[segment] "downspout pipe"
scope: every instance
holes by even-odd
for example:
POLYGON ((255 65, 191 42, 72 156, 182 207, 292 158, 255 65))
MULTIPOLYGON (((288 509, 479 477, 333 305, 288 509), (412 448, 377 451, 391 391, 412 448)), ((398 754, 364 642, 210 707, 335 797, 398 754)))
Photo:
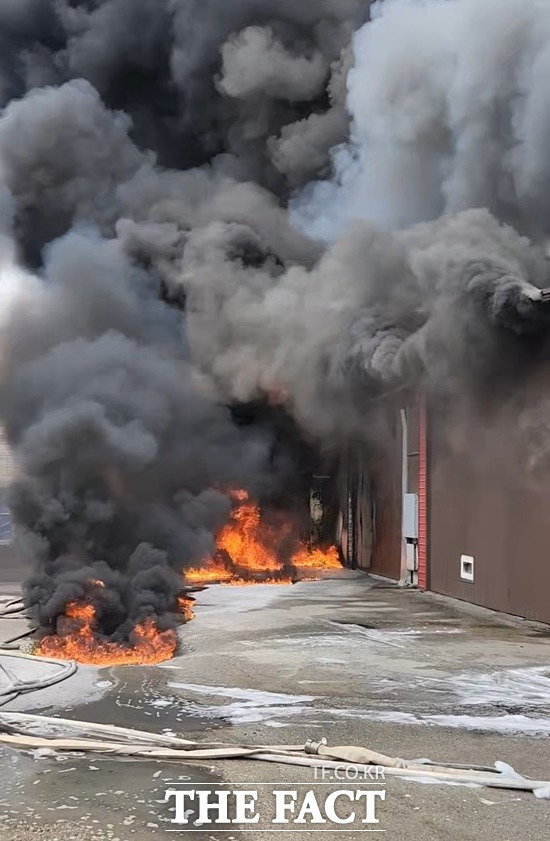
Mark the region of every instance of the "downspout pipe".
POLYGON ((405 531, 405 497, 408 491, 408 426, 407 413, 406 409, 401 409, 400 413, 402 433, 402 497, 401 501, 402 505, 401 550, 401 563, 400 586, 405 586, 408 582, 407 557, 407 547, 405 531))

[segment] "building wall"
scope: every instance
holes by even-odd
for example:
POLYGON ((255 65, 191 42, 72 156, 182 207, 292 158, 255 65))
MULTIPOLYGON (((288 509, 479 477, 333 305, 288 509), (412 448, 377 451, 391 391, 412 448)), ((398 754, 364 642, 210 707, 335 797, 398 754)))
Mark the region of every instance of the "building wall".
POLYGON ((536 482, 528 480, 514 436, 501 436, 501 431, 474 419, 462 417, 458 424, 450 416, 433 416, 429 418, 428 434, 429 588, 433 591, 501 611, 550 623, 550 475, 538 476, 536 482), (474 582, 461 580, 461 555, 471 556, 474 560, 474 582))
POLYGON ((371 572, 398 581, 401 576, 402 542, 402 430, 399 412, 394 409, 387 414, 384 438, 379 441, 378 447, 371 460, 371 470, 374 504, 374 533, 371 572))
POLYGON ((418 464, 417 483, 418 505, 418 536, 416 562, 416 572, 417 584, 420 589, 427 589, 429 585, 429 512, 428 495, 429 481, 428 458, 427 421, 427 407, 424 395, 420 395, 417 402, 417 420, 418 464))
POLYGON ((402 475, 403 439, 399 412, 395 406, 383 403, 364 422, 369 425, 370 447, 358 445, 343 456, 341 460, 339 484, 339 509, 337 537, 344 558, 349 566, 397 580, 401 578, 402 534, 402 475))
POLYGON ((13 476, 14 468, 12 453, 4 433, 0 427, 0 486, 5 487, 11 480, 13 476))
POLYGON ((4 434, 0 428, 0 543, 5 543, 11 541, 11 519, 7 509, 6 501, 8 488, 12 480, 14 473, 14 464, 11 451, 4 434))
POLYGON ((351 454, 344 460, 340 485, 340 521, 343 553, 350 565, 397 580, 406 578, 429 590, 500 611, 550 623, 550 471, 548 467, 532 477, 525 468, 525 432, 518 433, 518 418, 507 417, 504 426, 494 419, 476 417, 462 409, 460 416, 454 406, 436 411, 421 400, 404 400, 400 404, 381 407, 377 420, 376 448, 351 454), (405 546, 409 568, 403 575, 402 482, 403 446, 401 416, 405 404, 408 432, 406 493, 418 495, 418 541, 405 546), (461 579, 461 556, 474 558, 474 581, 461 579), (410 566, 411 549, 416 552, 416 568, 410 566))
POLYGON ((374 501, 372 483, 368 461, 361 452, 355 452, 351 458, 351 470, 348 487, 348 530, 352 532, 353 537, 350 545, 352 566, 365 571, 370 571, 373 563, 374 539, 375 535, 374 510, 374 501))

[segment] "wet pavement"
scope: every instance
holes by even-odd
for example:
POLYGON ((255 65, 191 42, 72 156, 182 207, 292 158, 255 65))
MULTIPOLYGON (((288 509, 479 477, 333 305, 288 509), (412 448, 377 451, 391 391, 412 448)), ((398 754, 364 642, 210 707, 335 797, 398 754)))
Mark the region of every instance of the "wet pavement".
MULTIPOLYGON (((98 838, 107 841, 139 841, 163 834, 172 817, 165 799, 165 789, 184 784, 200 789, 213 789, 222 778, 208 764, 190 765, 103 758, 99 756, 73 755, 52 757, 39 751, 23 752, 0 751, 0 838, 11 839, 24 826, 23 838, 33 838, 39 832, 41 837, 64 839, 98 838)), ((95 669, 94 688, 103 695, 89 703, 75 702, 62 705, 62 686, 57 686, 57 700, 33 709, 31 701, 37 699, 37 694, 26 696, 24 704, 10 704, 9 709, 25 707, 29 712, 167 733, 185 734, 187 738, 216 739, 214 732, 221 723, 201 718, 200 714, 187 714, 176 705, 159 698, 162 682, 156 667, 95 669)))
POLYGON ((209 787, 217 782, 216 776, 203 768, 186 766, 158 767, 157 763, 77 757, 58 759, 22 756, 7 752, 2 756, 2 791, 0 795, 0 815, 2 831, 7 839, 23 820, 31 827, 50 825, 53 830, 68 830, 80 838, 82 832, 91 831, 94 837, 115 840, 150 838, 162 834, 170 819, 164 796, 166 788, 182 782, 209 787))
MULTIPOLYGON (((350 572, 336 578, 290 586, 212 587, 197 595, 196 620, 180 629, 181 651, 175 659, 158 667, 85 668, 63 684, 14 701, 5 709, 24 709, 73 718, 174 733, 204 741, 299 744, 326 736, 332 744, 361 744, 392 755, 488 765, 500 759, 533 778, 550 779, 550 639, 547 628, 438 597, 395 587, 350 572)), ((164 800, 165 788, 182 783, 242 787, 263 783, 265 793, 282 784, 304 792, 313 785, 312 770, 264 763, 218 761, 189 767, 161 762, 129 762, 91 757, 44 758, 4 752, 0 757, 0 839, 53 838, 97 838, 123 841, 158 837, 171 827, 172 814, 164 800)), ((390 838, 423 841, 478 841, 543 841, 548 835, 550 804, 531 795, 390 780, 380 822, 390 838)), ((261 827, 270 826, 272 804, 265 802, 262 825, 250 835, 236 827, 198 834, 180 831, 182 838, 274 838, 261 827)), ((355 823, 345 839, 366 837, 355 823)))

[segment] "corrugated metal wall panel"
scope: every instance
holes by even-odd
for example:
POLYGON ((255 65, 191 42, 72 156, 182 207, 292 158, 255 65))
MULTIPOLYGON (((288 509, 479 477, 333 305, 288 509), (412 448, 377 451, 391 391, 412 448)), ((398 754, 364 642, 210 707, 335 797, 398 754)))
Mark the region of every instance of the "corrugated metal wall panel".
POLYGON ((14 471, 14 464, 11 450, 2 429, 0 427, 0 487, 8 486, 13 477, 14 471))
POLYGON ((7 508, 6 502, 7 490, 14 476, 14 462, 11 449, 9 445, 2 429, 0 427, 0 544, 4 545, 10 543, 12 536, 12 528, 11 517, 7 508))

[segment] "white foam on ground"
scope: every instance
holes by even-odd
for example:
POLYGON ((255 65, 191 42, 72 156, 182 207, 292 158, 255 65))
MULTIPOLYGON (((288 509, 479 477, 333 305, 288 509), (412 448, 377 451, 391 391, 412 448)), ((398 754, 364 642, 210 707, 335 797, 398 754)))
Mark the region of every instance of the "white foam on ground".
POLYGON ((550 667, 545 667, 526 668, 496 671, 489 673, 468 672, 449 678, 446 682, 458 696, 462 704, 473 705, 495 705, 502 704, 550 706, 550 667))
POLYGON ((411 641, 420 640, 433 635, 450 635, 463 634, 462 630, 454 628, 425 628, 411 629, 413 628, 383 629, 365 628, 359 625, 340 623, 330 621, 329 624, 341 628, 345 633, 356 637, 363 638, 374 643, 402 648, 408 645, 411 641))
POLYGON ((257 723, 272 719, 296 715, 311 711, 308 705, 317 699, 313 696, 284 694, 256 690, 170 682, 167 687, 206 696, 230 699, 230 703, 211 705, 193 705, 193 711, 202 717, 227 719, 236 724, 257 723))
MULTIPOLYGON (((268 641, 271 646, 283 646, 287 648, 297 647, 302 648, 306 646, 308 650, 314 648, 347 650, 354 650, 372 645, 379 646, 388 646, 402 651, 404 655, 408 656, 410 643, 418 641, 432 635, 450 635, 461 634, 462 631, 455 629, 431 629, 421 630, 407 629, 385 630, 363 628, 352 624, 348 625, 335 622, 329 620, 326 624, 332 628, 338 629, 339 633, 300 634, 295 636, 290 635, 272 638, 268 641)), ((334 664, 348 661, 333 659, 334 664)), ((324 658, 325 662, 330 663, 330 658, 324 658)))
POLYGON ((550 719, 546 718, 532 719, 522 715, 485 716, 416 714, 399 711, 384 711, 351 709, 345 710, 331 709, 324 712, 337 718, 349 718, 357 720, 366 720, 405 725, 426 725, 510 734, 550 734, 550 719))

